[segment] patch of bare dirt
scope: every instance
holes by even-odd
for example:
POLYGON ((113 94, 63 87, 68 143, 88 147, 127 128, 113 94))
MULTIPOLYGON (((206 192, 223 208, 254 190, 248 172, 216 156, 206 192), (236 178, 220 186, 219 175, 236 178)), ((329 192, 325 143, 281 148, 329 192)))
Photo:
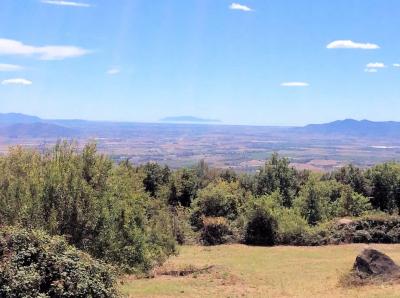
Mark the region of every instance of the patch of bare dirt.
POLYGON ((161 267, 155 270, 154 274, 155 276, 164 275, 179 277, 191 275, 196 274, 203 274, 210 273, 215 266, 211 265, 212 266, 198 267, 197 267, 193 265, 186 265, 186 266, 179 268, 167 268, 161 267))

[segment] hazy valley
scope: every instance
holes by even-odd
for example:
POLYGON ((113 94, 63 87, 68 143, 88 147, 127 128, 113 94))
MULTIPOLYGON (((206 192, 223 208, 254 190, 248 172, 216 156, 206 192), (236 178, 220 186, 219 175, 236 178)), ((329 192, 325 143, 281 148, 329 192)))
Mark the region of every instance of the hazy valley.
POLYGON ((378 122, 346 120, 324 124, 310 125, 302 127, 242 126, 189 123, 154 123, 100 122, 80 120, 47 120, 20 114, 0 114, 0 153, 6 153, 9 146, 21 145, 27 147, 44 148, 52 146, 58 139, 76 140, 81 146, 91 140, 96 142, 100 151, 109 155, 115 160, 130 159, 135 165, 153 161, 176 168, 195 164, 203 158, 212 166, 222 168, 233 168, 240 171, 255 171, 274 151, 288 157, 296 168, 327 171, 351 162, 362 168, 390 160, 397 160, 400 149, 400 122, 378 122))

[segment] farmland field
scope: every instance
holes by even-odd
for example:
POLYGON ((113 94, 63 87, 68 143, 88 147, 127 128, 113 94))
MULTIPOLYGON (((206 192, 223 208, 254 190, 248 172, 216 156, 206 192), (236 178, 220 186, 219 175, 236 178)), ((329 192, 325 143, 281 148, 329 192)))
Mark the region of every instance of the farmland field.
MULTIPOLYGON (((96 142, 99 151, 109 156, 116 162, 128 159, 135 164, 143 164, 149 161, 167 165, 173 169, 195 165, 201 160, 205 160, 210 166, 220 168, 231 168, 240 172, 254 172, 275 152, 290 159, 292 165, 298 169, 306 169, 322 172, 330 171, 350 163, 363 168, 387 161, 398 161, 400 152, 400 123, 373 122, 369 123, 347 120, 324 124, 301 127, 291 127, 200 124, 109 122, 78 120, 49 120, 37 118, 39 122, 20 124, 20 117, 13 122, 6 122, 10 115, 0 113, 0 155, 7 154, 8 147, 17 146, 42 150, 50 148, 61 139, 75 141, 81 147, 90 142, 96 142)), ((21 117, 28 121, 35 116, 23 115, 21 117)))
MULTIPOLYGON (((125 277, 122 281, 121 290, 127 297, 400 297, 400 285, 393 285, 389 284, 349 288, 342 287, 339 282, 340 277, 351 269, 356 256, 367 245, 363 244, 314 247, 252 247, 241 245, 228 245, 211 247, 191 246, 181 247, 179 256, 170 258, 162 267, 157 269, 154 278, 144 279, 136 279, 132 277, 125 277), (197 269, 201 271, 180 277, 176 272, 197 269)), ((400 245, 370 245, 392 257, 396 262, 400 263, 400 245)))

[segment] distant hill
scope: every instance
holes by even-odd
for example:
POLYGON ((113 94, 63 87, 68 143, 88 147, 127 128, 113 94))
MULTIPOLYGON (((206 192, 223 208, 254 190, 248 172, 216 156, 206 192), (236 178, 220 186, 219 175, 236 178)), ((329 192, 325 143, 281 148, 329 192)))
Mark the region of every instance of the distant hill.
MULTIPOLYGON (((116 138, 128 138, 140 136, 144 134, 150 136, 160 132, 164 135, 168 134, 173 136, 186 133, 186 129, 199 132, 206 133, 207 129, 211 129, 209 125, 202 126, 199 124, 209 124, 218 123, 220 120, 202 118, 191 116, 185 116, 167 117, 160 120, 165 123, 145 123, 123 122, 91 121, 75 119, 42 119, 38 117, 16 113, 12 113, 4 114, 0 113, 0 136, 18 138, 74 138, 81 137, 94 138, 99 137, 116 138), (180 123, 187 123, 189 126, 176 125, 180 123)), ((266 129, 268 128, 268 132, 287 137, 289 135, 307 137, 317 136, 330 137, 363 137, 375 139, 385 138, 390 139, 396 139, 400 138, 400 122, 391 121, 381 122, 377 122, 366 120, 345 119, 323 124, 312 124, 301 127, 287 127, 282 130, 282 127, 250 127, 227 126, 223 128, 218 125, 212 128, 215 130, 222 129, 222 131, 231 130, 239 131, 247 129, 259 133, 266 133, 266 129)))
POLYGON ((19 123, 0 127, 0 136, 10 138, 71 138, 79 136, 79 132, 73 129, 53 124, 47 123, 35 122, 37 123, 19 123))
POLYGON ((346 135, 350 136, 367 137, 395 137, 400 136, 400 122, 389 121, 383 122, 377 122, 366 120, 361 120, 361 121, 350 119, 346 119, 344 120, 340 120, 324 124, 311 124, 301 128, 296 129, 304 133, 318 134, 333 135, 346 135))
POLYGON ((0 113, 0 125, 9 125, 21 123, 33 123, 42 122, 42 119, 38 117, 17 113, 0 113))
POLYGON ((214 119, 210 119, 200 118, 192 116, 178 116, 174 117, 166 117, 160 120, 160 121, 165 122, 178 122, 197 123, 216 123, 220 122, 220 120, 214 119))

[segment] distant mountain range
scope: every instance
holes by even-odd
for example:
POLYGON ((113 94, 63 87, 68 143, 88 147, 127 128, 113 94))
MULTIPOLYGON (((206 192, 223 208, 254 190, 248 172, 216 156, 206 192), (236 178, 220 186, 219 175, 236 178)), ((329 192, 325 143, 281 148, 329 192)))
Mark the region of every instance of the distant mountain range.
POLYGON ((160 120, 162 122, 176 122, 195 123, 217 123, 222 121, 215 119, 208 119, 191 116, 177 116, 175 117, 166 117, 160 120))
POLYGON ((33 116, 17 113, 0 113, 0 125, 5 125, 27 123, 34 123, 41 122, 43 121, 39 117, 33 116))
POLYGON ((10 113, 4 114, 0 113, 0 136, 10 138, 73 138, 79 136, 79 131, 71 128, 66 127, 51 123, 51 121, 44 120, 39 117, 16 113, 10 113))
MULTIPOLYGON (((174 133, 179 130, 191 130, 191 125, 197 125, 195 129, 200 129, 201 124, 207 124, 218 123, 218 120, 206 119, 190 116, 168 117, 160 120, 166 124, 155 124, 120 122, 109 122, 78 120, 55 120, 43 119, 33 116, 15 113, 4 114, 0 113, 0 137, 13 138, 79 138, 104 137, 111 138, 116 137, 120 138, 140 136, 142 134, 147 134, 151 135, 153 131, 164 131, 167 133, 174 133), (184 128, 176 126, 172 123, 184 123, 188 124, 184 128)), ((400 137, 400 122, 389 121, 385 122, 375 122, 367 120, 361 120, 345 119, 323 124, 312 124, 302 127, 292 127, 282 130, 282 127, 268 127, 268 132, 275 131, 281 134, 286 133, 305 135, 338 136, 349 137, 384 138, 396 138, 400 137)), ((253 127, 252 130, 257 131, 263 131, 263 127, 253 127)), ((207 126, 203 129, 211 129, 211 127, 224 127, 223 125, 207 126)))
POLYGON ((361 121, 350 119, 346 119, 344 120, 340 120, 324 124, 311 124, 298 129, 304 133, 320 134, 329 135, 340 135, 360 137, 396 137, 400 136, 400 122, 391 121, 381 122, 377 122, 366 120, 361 120, 361 121))

